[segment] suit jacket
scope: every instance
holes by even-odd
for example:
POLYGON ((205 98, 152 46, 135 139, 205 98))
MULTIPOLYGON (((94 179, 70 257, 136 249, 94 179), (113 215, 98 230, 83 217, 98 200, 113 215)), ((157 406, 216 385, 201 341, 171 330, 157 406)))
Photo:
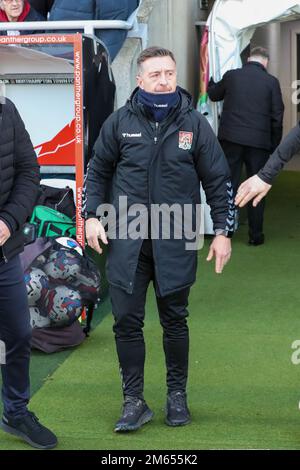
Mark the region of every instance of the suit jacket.
POLYGON ((284 109, 280 87, 278 80, 267 72, 263 65, 257 62, 249 62, 240 69, 231 70, 225 73, 221 81, 216 83, 211 80, 209 84, 208 91, 209 98, 213 101, 219 101, 224 100, 218 135, 220 140, 225 140, 239 144, 265 149, 272 152, 280 142, 282 137, 282 125, 284 109))

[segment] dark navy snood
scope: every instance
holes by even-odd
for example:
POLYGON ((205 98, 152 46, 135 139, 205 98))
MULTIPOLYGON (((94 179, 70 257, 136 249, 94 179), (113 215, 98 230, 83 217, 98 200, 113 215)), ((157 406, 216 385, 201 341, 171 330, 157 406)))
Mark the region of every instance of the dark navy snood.
POLYGON ((145 91, 140 88, 138 92, 138 102, 145 106, 152 115, 155 121, 160 122, 164 120, 168 115, 170 111, 176 107, 180 100, 180 96, 178 90, 174 92, 170 93, 158 93, 160 94, 150 93, 145 91))

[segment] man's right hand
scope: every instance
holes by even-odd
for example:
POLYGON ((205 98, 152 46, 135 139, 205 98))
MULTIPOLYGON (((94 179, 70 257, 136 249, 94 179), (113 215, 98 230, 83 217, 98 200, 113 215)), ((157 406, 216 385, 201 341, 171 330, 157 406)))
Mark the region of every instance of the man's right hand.
POLYGON ((11 233, 7 225, 1 219, 0 222, 0 246, 4 245, 6 241, 10 238, 11 234, 11 233))
POLYGON ((87 242, 90 247, 100 254, 102 254, 102 249, 99 243, 99 238, 105 245, 106 243, 107 246, 108 242, 104 228, 100 221, 96 218, 91 218, 86 221, 85 225, 86 237, 87 242))
POLYGON ((242 183, 238 189, 237 194, 235 200, 235 204, 240 207, 245 206, 251 199, 255 198, 253 202, 253 206, 256 207, 258 204, 266 195, 272 186, 270 184, 266 183, 260 178, 256 174, 242 183))

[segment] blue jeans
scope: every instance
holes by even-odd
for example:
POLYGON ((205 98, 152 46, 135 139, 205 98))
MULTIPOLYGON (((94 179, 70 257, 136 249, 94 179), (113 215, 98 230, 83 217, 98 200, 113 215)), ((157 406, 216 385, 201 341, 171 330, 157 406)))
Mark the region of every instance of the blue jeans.
POLYGON ((1 366, 2 380, 2 396, 4 408, 4 414, 13 417, 18 417, 26 414, 30 395, 30 386, 29 373, 31 330, 29 309, 24 275, 18 255, 6 263, 0 260, 0 339, 5 343, 6 351, 6 364, 1 366))

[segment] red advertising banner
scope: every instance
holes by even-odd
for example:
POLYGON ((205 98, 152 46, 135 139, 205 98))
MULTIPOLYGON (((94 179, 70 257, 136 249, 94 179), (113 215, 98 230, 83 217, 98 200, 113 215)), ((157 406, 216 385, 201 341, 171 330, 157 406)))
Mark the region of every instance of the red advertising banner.
POLYGON ((65 182, 66 175, 71 175, 76 193, 76 233, 78 242, 84 247, 84 222, 81 215, 84 174, 84 144, 83 101, 83 77, 82 34, 44 34, 42 35, 14 36, 0 36, 0 80, 6 96, 14 101, 24 121, 34 146, 41 169, 42 176, 48 172, 52 175, 51 181, 59 183, 65 182))

